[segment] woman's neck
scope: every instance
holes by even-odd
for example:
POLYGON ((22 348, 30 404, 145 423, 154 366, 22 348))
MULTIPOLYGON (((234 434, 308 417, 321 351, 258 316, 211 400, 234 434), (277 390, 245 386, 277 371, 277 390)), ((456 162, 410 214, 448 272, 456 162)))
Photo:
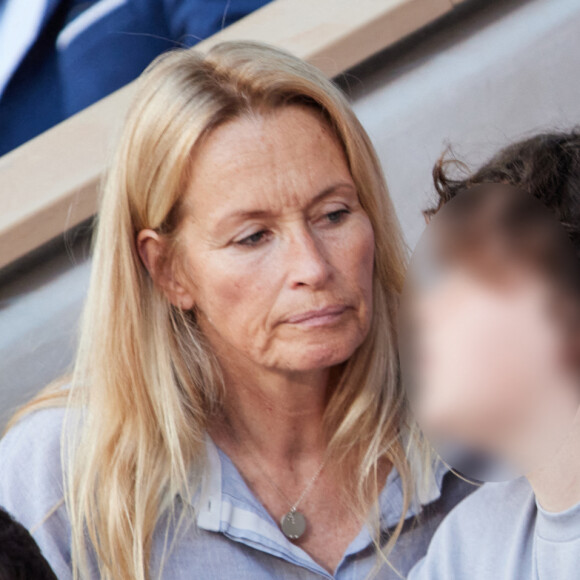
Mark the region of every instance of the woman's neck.
POLYGON ((323 456, 326 446, 323 428, 323 419, 330 382, 330 372, 326 370, 307 373, 283 373, 264 370, 249 372, 237 368, 224 371, 226 388, 221 414, 210 427, 210 434, 222 440, 225 436, 231 445, 238 446, 272 464, 280 463, 286 465, 309 458, 323 456))

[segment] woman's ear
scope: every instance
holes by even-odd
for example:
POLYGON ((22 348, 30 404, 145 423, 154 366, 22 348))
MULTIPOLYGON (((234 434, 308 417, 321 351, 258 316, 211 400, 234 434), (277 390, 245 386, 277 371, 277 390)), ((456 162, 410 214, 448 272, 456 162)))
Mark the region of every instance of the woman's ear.
POLYGON ((184 310, 189 310, 193 309, 195 302, 190 288, 188 288, 177 279, 174 272, 165 259, 167 252, 167 243, 156 231, 149 229, 145 229, 139 232, 136 242, 139 255, 145 267, 148 271, 155 284, 162 290, 170 302, 175 306, 184 310))

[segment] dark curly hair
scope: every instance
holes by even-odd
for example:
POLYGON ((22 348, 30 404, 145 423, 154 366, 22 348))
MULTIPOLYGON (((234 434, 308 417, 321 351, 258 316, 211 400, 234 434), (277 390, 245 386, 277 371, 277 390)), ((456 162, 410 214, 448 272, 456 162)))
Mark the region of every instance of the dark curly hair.
POLYGON ((433 178, 438 197, 436 205, 424 211, 424 215, 428 218, 435 214, 442 206, 461 192, 478 185, 493 183, 507 184, 529 193, 543 203, 554 215, 566 232, 574 247, 576 254, 580 259, 580 132, 576 130, 569 132, 543 133, 511 145, 502 150, 476 171, 471 174, 466 165, 444 154, 433 169, 433 178))
POLYGON ((43 556, 40 549, 26 529, 18 523, 4 510, 0 509, 0 580, 57 580, 56 576, 43 556))

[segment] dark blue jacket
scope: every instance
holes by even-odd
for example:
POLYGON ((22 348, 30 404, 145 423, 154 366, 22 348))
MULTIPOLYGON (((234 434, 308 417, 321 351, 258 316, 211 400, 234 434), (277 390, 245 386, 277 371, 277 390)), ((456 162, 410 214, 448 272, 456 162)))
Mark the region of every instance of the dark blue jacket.
POLYGON ((160 53, 177 46, 190 46, 267 3, 268 0, 49 0, 40 34, 9 82, 0 101, 0 156, 131 81, 160 53))

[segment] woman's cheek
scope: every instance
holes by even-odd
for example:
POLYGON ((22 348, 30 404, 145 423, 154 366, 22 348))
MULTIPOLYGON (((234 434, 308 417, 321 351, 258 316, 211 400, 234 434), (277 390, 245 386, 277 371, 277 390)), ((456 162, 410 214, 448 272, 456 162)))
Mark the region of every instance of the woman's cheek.
POLYGON ((255 296, 259 293, 258 282, 253 269, 241 264, 236 260, 223 258, 214 260, 199 264, 195 270, 197 274, 197 293, 196 308, 211 325, 216 332, 224 338, 228 335, 243 332, 243 317, 255 302, 255 296))
MULTIPOLYGON (((352 270, 356 273, 357 284, 368 293, 372 293, 372 283, 374 264, 375 243, 374 234, 371 223, 366 216, 361 216, 351 236, 347 237, 349 244, 344 249, 342 255, 338 257, 344 260, 344 256, 351 255, 352 270)), ((367 299, 371 297, 367 295, 367 299)))

